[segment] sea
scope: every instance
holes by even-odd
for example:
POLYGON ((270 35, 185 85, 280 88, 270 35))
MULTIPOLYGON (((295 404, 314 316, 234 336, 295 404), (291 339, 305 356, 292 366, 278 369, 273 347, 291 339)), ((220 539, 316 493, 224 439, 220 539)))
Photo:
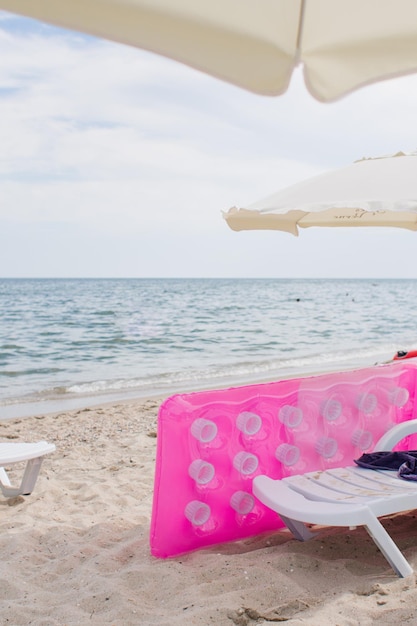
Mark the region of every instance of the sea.
POLYGON ((397 351, 417 349, 417 280, 381 279, 190 279, 186 278, 112 279, 0 279, 0 420, 77 408, 133 398, 154 397, 210 388, 220 388, 372 365, 390 360, 397 351))

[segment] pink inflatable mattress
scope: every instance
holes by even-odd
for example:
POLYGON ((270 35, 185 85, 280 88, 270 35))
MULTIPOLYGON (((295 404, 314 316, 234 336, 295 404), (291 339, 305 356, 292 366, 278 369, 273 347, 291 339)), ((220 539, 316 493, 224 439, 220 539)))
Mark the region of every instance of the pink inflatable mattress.
MULTIPOLYGON (((365 451, 370 450, 379 437, 396 423, 414 418, 417 360, 412 360, 357 370, 234 388, 171 396, 163 403, 159 411, 156 467, 151 528, 151 552, 155 556, 164 558, 218 543, 237 540, 281 528, 283 524, 276 514, 262 505, 252 494, 252 481, 257 474, 266 474, 275 479, 308 471, 349 465, 365 451)), ((403 450, 417 448, 416 435, 400 443, 403 450)))

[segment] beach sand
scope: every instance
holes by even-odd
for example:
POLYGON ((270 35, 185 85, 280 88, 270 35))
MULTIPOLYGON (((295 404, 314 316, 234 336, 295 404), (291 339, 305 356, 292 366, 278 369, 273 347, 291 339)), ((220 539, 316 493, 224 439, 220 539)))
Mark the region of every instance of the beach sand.
MULTIPOLYGON (((35 490, 31 496, 7 500, 0 496, 1 552, 0 616, 2 624, 59 626, 72 625, 241 626, 282 622, 295 626, 351 626, 417 624, 417 588, 414 576, 399 580, 364 530, 327 529, 321 538, 305 543, 295 541, 287 531, 214 547, 167 560, 156 559, 150 555, 149 538, 156 445, 156 421, 160 400, 148 399, 0 423, 0 440, 33 441, 45 439, 56 444, 57 451, 45 458, 35 490)), ((417 570, 417 521, 415 512, 386 520, 390 532, 413 566, 417 570)))

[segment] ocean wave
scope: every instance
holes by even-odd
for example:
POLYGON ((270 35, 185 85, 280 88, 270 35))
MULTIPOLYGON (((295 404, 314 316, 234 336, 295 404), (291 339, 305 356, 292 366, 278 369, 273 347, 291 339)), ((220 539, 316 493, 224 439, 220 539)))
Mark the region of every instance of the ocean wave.
POLYGON ((128 378, 104 379, 77 382, 72 384, 46 389, 40 394, 42 398, 69 395, 83 396, 104 395, 115 392, 136 392, 141 395, 146 392, 152 391, 177 390, 199 387, 211 387, 216 384, 234 384, 238 381, 246 382, 257 382, 274 377, 278 380, 286 376, 304 375, 338 369, 366 366, 371 366, 389 359, 394 355, 394 347, 388 346, 382 346, 374 349, 365 348, 340 351, 316 353, 302 356, 262 360, 248 360, 226 365, 215 365, 202 369, 184 369, 165 372, 152 376, 128 378))
POLYGON ((30 368, 19 370, 12 370, 0 369, 0 377, 11 378, 23 377, 35 375, 49 375, 57 373, 63 371, 62 368, 51 367, 39 368, 30 368))
POLYGON ((125 395, 150 395, 202 388, 232 386, 326 371, 373 365, 391 358, 398 349, 416 349, 416 317, 414 306, 417 296, 417 281, 321 280, 228 279, 36 280, 0 280, 0 407, 33 399, 37 401, 118 397, 125 395))

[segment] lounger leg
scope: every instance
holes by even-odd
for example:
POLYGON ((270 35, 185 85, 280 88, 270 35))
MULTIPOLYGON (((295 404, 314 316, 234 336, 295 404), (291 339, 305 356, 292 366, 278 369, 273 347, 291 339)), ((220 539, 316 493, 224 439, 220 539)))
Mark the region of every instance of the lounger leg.
POLYGON ((279 516, 288 528, 299 541, 305 541, 311 539, 319 533, 314 533, 309 530, 304 523, 288 518, 282 515, 279 516))
POLYGON ((377 518, 372 516, 365 527, 370 535, 371 536, 394 570, 400 577, 406 577, 412 574, 413 571, 410 565, 395 543, 387 532, 377 518))
POLYGON ((6 471, 3 467, 0 467, 0 484, 2 484, 6 486, 11 486, 11 484, 6 471))
POLYGON ((31 495, 37 480, 43 459, 42 457, 36 457, 38 458, 31 459, 27 462, 21 483, 19 487, 12 487, 7 475, 3 467, 0 475, 0 487, 2 492, 5 497, 15 497, 21 495, 31 495))

